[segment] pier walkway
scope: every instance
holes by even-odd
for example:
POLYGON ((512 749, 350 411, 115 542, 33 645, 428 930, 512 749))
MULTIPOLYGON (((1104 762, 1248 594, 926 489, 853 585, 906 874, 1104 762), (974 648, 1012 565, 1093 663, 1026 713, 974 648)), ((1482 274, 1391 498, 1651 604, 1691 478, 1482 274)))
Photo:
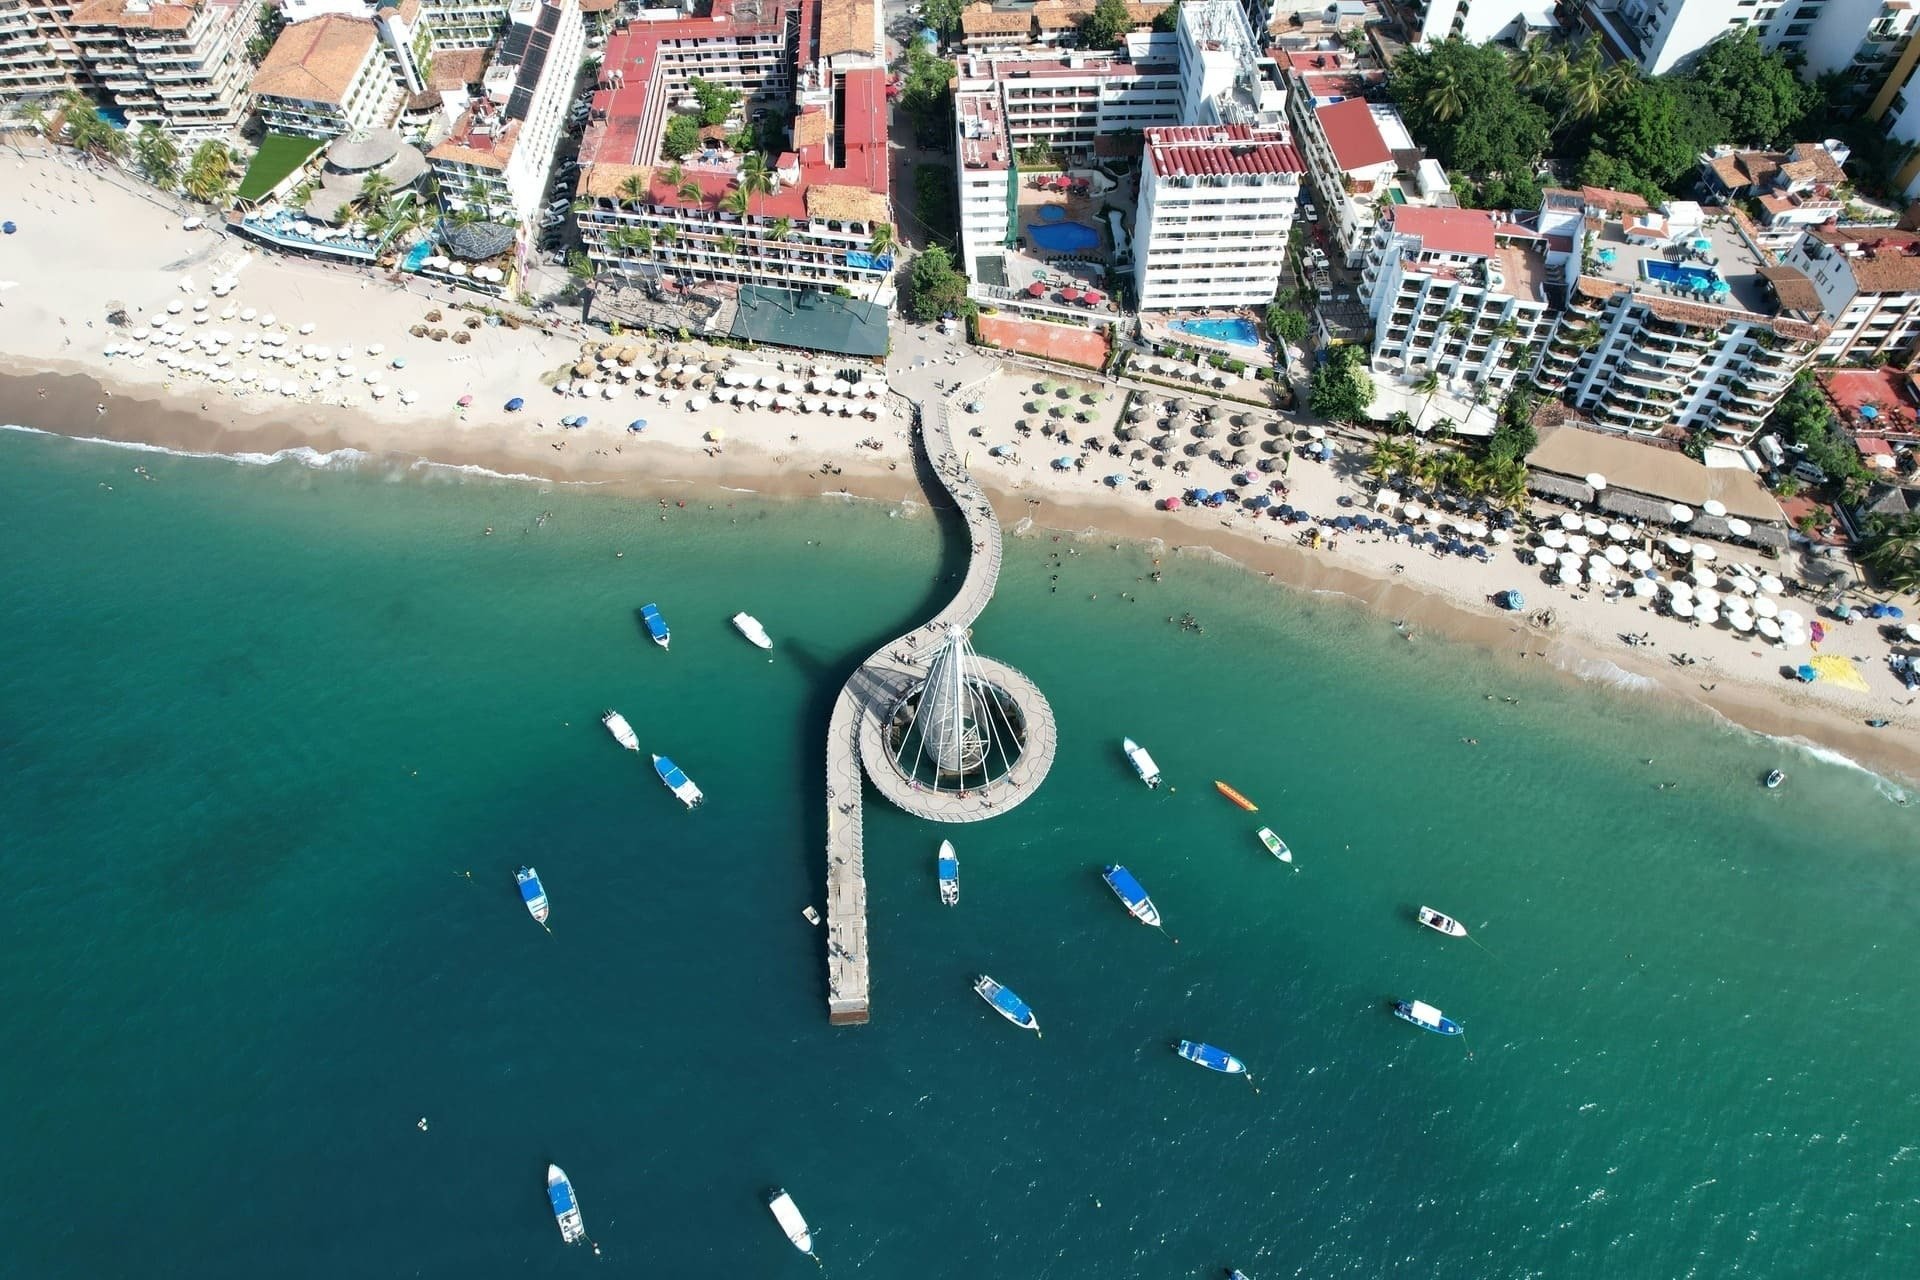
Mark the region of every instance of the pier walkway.
POLYGON ((949 626, 969 627, 991 600, 1002 565, 1002 529, 991 505, 955 450, 949 412, 972 389, 956 388, 924 411, 919 440, 929 463, 965 520, 971 547, 966 575, 954 598, 928 622, 882 647, 856 671, 836 698, 826 744, 828 989, 830 1020, 837 1025, 868 1022, 870 978, 862 822, 862 768, 883 796, 908 813, 933 821, 960 823, 981 821, 1014 808, 1037 788, 1051 766, 1057 744, 1057 729, 1051 708, 1029 677, 1004 664, 979 656, 980 674, 1011 696, 1025 721, 1026 739, 1022 754, 1006 775, 965 795, 920 790, 895 767, 884 745, 884 718, 926 673, 918 652, 936 652, 949 626))

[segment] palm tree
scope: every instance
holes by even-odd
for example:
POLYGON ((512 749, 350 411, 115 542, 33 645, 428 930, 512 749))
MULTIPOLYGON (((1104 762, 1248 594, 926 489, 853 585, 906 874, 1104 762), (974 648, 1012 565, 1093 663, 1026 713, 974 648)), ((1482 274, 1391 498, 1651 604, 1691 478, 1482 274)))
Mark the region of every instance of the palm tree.
POLYGON ((171 189, 176 185, 179 175, 179 150, 173 140, 160 130, 149 128, 143 130, 135 139, 134 148, 136 160, 142 171, 153 184, 164 189, 171 189))
POLYGON ((676 191, 677 197, 684 202, 691 204, 698 204, 703 202, 704 196, 703 190, 697 182, 690 178, 678 184, 676 191))
POLYGON ((623 200, 633 209, 637 211, 650 197, 649 183, 637 173, 630 175, 619 184, 617 191, 619 198, 623 200))
POLYGON ((746 186, 742 185, 727 193, 721 202, 721 207, 743 220, 748 216, 750 210, 751 194, 746 186))
POLYGON ((896 244, 895 232, 891 224, 883 222, 875 224, 872 230, 869 245, 869 252, 876 256, 890 255, 896 244))
POLYGON ((1613 104, 1622 101, 1638 88, 1641 77, 1639 65, 1630 59, 1622 59, 1607 70, 1603 78, 1603 87, 1607 102, 1613 104))
POLYGON ((664 249, 671 249, 676 245, 679 238, 676 228, 670 224, 661 226, 656 237, 657 241, 664 249))
POLYGON ((1567 67, 1564 55, 1545 40, 1529 44, 1513 61, 1513 77, 1517 86, 1524 89, 1544 88, 1557 84, 1566 73, 1567 67))
POLYGON ((191 158, 182 186, 193 199, 209 205, 216 205, 223 202, 231 186, 232 155, 220 142, 209 140, 198 147, 191 158))
POLYGON ((718 238, 717 245, 720 252, 728 258, 736 257, 739 251, 740 243, 732 234, 723 234, 718 238))
POLYGON ((368 214, 380 214, 385 212, 394 185, 392 179, 380 172, 376 171, 368 174, 362 181, 361 189, 354 202, 361 211, 368 214))
POLYGON ((1920 586, 1920 527, 1911 522, 1906 522, 1876 540, 1863 558, 1880 573, 1888 586, 1897 591, 1908 591, 1920 586))
POLYGON ((1586 120, 1598 115, 1609 102, 1608 76, 1603 67, 1598 47, 1590 43, 1579 57, 1569 64, 1565 79, 1566 117, 1575 120, 1586 120))
POLYGON ((775 218, 766 231, 767 239, 774 241, 787 241, 791 236, 793 227, 792 220, 784 215, 775 218))
POLYGON ((631 229, 627 234, 626 243, 633 252, 644 255, 652 254, 654 238, 652 231, 645 227, 631 229))
POLYGON ((1398 454, 1392 442, 1382 438, 1374 443, 1366 473, 1377 482, 1384 485, 1395 472, 1398 454))
POLYGON ((1403 435, 1412 431, 1413 424, 1413 418, 1402 409, 1391 414, 1386 423, 1388 431, 1396 435, 1403 435))
POLYGON ((1425 95, 1424 104, 1440 122, 1450 121, 1460 116, 1465 109, 1466 101, 1458 74, 1450 67, 1442 67, 1438 71, 1434 82, 1425 95))
POLYGON ((675 161, 665 166, 658 171, 658 175, 667 187, 678 189, 685 180, 685 174, 683 168, 679 162, 675 161))
POLYGON ((768 194, 772 188, 772 174, 763 155, 757 152, 748 155, 743 159, 738 180, 741 189, 753 194, 768 194))

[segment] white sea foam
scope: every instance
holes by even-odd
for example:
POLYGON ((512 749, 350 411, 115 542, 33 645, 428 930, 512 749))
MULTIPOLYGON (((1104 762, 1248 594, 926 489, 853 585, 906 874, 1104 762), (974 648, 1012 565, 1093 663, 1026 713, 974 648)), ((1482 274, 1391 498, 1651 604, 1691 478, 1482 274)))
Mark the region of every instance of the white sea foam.
POLYGON ((323 452, 304 446, 297 446, 272 453, 200 451, 182 450, 136 441, 124 441, 95 437, 73 436, 17 424, 0 424, 0 429, 22 433, 61 437, 82 443, 106 446, 134 452, 186 458, 221 460, 248 465, 265 466, 288 460, 316 469, 351 468, 375 456, 360 450, 347 448, 323 452))
POLYGON ((565 485, 583 487, 591 487, 605 482, 597 481, 557 481, 550 478, 523 473, 503 472, 474 464, 455 464, 438 462, 426 459, 414 459, 409 469, 418 472, 441 473, 452 475, 528 483, 545 486, 565 485))
POLYGON ((1628 671, 1610 661, 1599 658, 1579 658, 1565 665, 1565 669, 1582 679, 1616 688, 1637 691, 1653 691, 1658 689, 1658 683, 1650 677, 1628 671))

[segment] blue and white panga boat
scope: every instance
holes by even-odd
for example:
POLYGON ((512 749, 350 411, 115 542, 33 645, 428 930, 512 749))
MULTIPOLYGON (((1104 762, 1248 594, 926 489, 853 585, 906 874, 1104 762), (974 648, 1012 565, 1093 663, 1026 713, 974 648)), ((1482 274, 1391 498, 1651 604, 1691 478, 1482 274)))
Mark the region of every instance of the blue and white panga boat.
POLYGON ((937 867, 941 900, 944 905, 957 905, 959 895, 957 855, 950 841, 943 840, 938 848, 937 867))
POLYGON ((646 603, 641 610, 641 617, 652 640, 664 649, 670 648, 670 630, 655 603, 646 603))
POLYGON ((547 1187, 550 1200, 564 1243, 575 1244, 585 1237, 584 1222, 569 1179, 557 1165, 550 1164, 548 1169, 547 1187))
POLYGON ((515 875, 525 904, 533 918, 544 925, 549 916, 549 903, 535 869, 529 866, 521 868, 515 875))
POLYGON ((671 759, 654 753, 651 758, 657 773, 663 782, 689 810, 699 807, 703 800, 703 793, 671 759))
POLYGON ((977 976, 974 985, 975 991, 1006 1019, 1020 1028, 1039 1032, 1037 1019, 1030 1007, 1011 990, 1003 986, 985 974, 977 976))
POLYGON ((1214 1071, 1229 1074, 1246 1074, 1247 1068, 1241 1060, 1223 1050, 1205 1043, 1182 1040, 1174 1047, 1180 1056, 1214 1071))
POLYGON ((1455 1021, 1445 1017, 1438 1008, 1417 1000, 1409 1001, 1396 1001, 1393 1007, 1395 1016, 1431 1032, 1449 1036, 1462 1034, 1463 1028, 1455 1021))
POLYGON ((1130 738, 1123 738, 1123 749, 1138 775, 1148 788, 1157 788, 1161 780, 1161 774, 1155 762, 1147 751, 1130 738))
POLYGON ((1138 880, 1123 866, 1116 864, 1105 867, 1102 877, 1134 918, 1149 926, 1160 927, 1162 922, 1157 908, 1138 880))

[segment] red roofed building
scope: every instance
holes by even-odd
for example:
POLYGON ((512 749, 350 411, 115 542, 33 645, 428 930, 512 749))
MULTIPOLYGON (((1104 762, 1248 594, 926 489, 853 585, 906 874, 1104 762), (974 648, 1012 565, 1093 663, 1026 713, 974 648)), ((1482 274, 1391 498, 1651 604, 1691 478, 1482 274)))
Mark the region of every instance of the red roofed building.
POLYGON ((1482 385, 1503 393, 1519 373, 1530 369, 1552 326, 1541 237, 1534 230, 1489 211, 1409 206, 1390 206, 1377 230, 1369 250, 1361 291, 1374 322, 1373 368, 1413 382, 1435 373, 1444 388, 1469 401, 1482 385))
POLYGON ((1390 104, 1370 102, 1361 96, 1327 98, 1323 73, 1301 70, 1297 59, 1292 74, 1291 109, 1295 132, 1334 245, 1349 266, 1358 267, 1366 255, 1382 204, 1454 204, 1449 181, 1439 162, 1425 159, 1396 110, 1390 104))
POLYGON ((1821 312, 1833 327, 1816 354, 1822 362, 1862 363, 1885 355, 1905 366, 1920 354, 1920 234, 1886 227, 1840 227, 1831 225, 1812 228, 1781 259, 1804 273, 1816 292, 1821 312))
POLYGON ((890 293, 893 258, 885 69, 867 48, 877 8, 868 0, 719 0, 708 18, 636 21, 609 41, 581 155, 580 195, 589 206, 577 216, 587 252, 598 268, 663 286, 701 280, 797 289, 846 287, 883 302, 890 293), (740 125, 760 110, 794 110, 786 149, 773 156, 739 154, 714 146, 672 158, 661 153, 668 121, 688 100, 696 75, 742 94, 740 125))
POLYGON ((1306 162, 1282 130, 1264 130, 1240 125, 1190 125, 1148 129, 1136 221, 1136 285, 1141 311, 1263 305, 1272 299, 1282 268, 1306 162))

